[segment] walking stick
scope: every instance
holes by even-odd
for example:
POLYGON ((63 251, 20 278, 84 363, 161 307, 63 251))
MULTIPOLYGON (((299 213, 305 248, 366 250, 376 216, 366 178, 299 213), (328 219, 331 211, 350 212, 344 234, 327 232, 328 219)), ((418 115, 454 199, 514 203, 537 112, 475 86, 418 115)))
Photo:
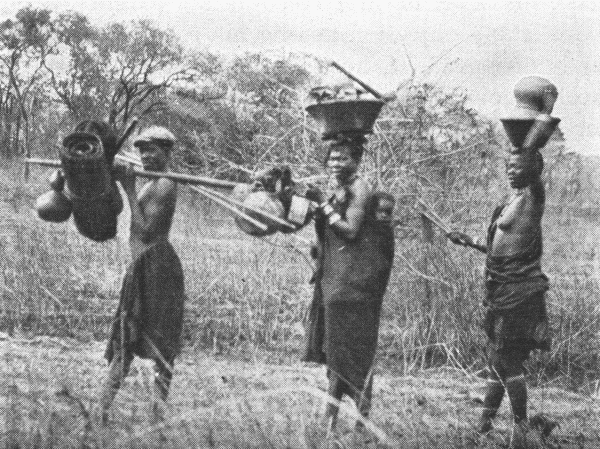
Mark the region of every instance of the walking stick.
POLYGON ((372 94, 376 98, 385 102, 392 101, 396 98, 395 94, 384 95, 379 92, 363 81, 358 78, 354 75, 349 72, 335 61, 331 61, 330 64, 333 67, 337 69, 353 81, 358 84, 368 92, 372 94))

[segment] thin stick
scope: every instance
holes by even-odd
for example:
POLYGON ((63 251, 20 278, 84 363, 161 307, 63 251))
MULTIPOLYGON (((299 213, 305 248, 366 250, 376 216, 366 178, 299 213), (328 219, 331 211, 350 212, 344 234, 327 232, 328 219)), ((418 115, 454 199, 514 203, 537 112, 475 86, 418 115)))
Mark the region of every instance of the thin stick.
POLYGON ((115 159, 131 164, 138 165, 136 166, 141 166, 141 162, 139 160, 132 156, 130 156, 126 154, 116 154, 115 159))
POLYGON ((434 210, 425 203, 422 199, 418 198, 417 200, 427 211, 429 213, 434 217, 441 223, 444 224, 445 222, 434 210))
POLYGON ((236 214, 245 220, 249 222, 263 231, 267 231, 268 227, 263 223, 255 219, 242 211, 238 209, 233 205, 224 200, 219 198, 212 194, 204 188, 199 186, 189 186, 189 188, 211 200, 225 208, 236 214))
POLYGON ((207 189, 213 194, 220 198, 230 202, 231 204, 236 205, 242 207, 247 210, 254 212, 261 215, 265 218, 267 218, 291 229, 296 230, 297 228, 294 224, 275 215, 256 207, 247 205, 241 202, 227 196, 219 192, 207 189))
POLYGON ((422 200, 418 199, 417 202, 421 207, 419 208, 415 207, 421 214, 433 224, 444 231, 446 234, 450 231, 450 227, 433 211, 425 204, 422 200))
POLYGON ((420 163, 426 162, 433 159, 450 156, 459 153, 463 152, 468 151, 477 146, 482 144, 486 144, 494 141, 496 139, 490 138, 479 141, 467 146, 453 151, 440 153, 420 159, 411 162, 404 167, 408 167, 420 163))
POLYGON ((138 123, 138 119, 136 116, 132 121, 129 126, 124 133, 117 143, 116 148, 117 152, 118 151, 130 135, 138 123))
POLYGON ((378 99, 384 99, 384 96, 373 88, 364 82, 353 75, 334 61, 331 61, 331 65, 340 71, 349 78, 354 81, 378 99))
POLYGON ((33 164, 48 167, 60 168, 62 165, 60 161, 56 160, 43 159, 35 158, 26 158, 25 161, 26 165, 31 164, 33 164))
POLYGON ((134 173, 139 176, 151 179, 166 178, 178 182, 187 183, 195 185, 200 185, 210 187, 232 189, 238 184, 234 182, 199 176, 170 172, 163 172, 149 171, 135 168, 134 173))

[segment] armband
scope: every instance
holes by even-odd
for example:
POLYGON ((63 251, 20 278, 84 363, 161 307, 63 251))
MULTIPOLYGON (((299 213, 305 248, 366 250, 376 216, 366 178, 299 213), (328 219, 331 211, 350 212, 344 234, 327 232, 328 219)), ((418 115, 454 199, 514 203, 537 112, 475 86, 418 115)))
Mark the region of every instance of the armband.
POLYGON ((553 120, 551 116, 549 114, 545 113, 541 113, 537 115, 535 119, 538 121, 548 122, 552 122, 553 120))

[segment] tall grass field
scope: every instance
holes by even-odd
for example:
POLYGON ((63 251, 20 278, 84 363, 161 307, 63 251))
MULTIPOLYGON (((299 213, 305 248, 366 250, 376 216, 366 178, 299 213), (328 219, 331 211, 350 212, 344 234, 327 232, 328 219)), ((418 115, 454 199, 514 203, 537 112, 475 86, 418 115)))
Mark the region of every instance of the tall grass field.
MULTIPOLYGON (((72 222, 57 224, 41 222, 32 207, 36 197, 47 190, 48 169, 35 168, 28 182, 24 182, 19 164, 5 163, 0 169, 0 349, 3 359, 0 380, 0 407, 5 419, 0 426, 0 439, 6 447, 147 447, 304 448, 323 447, 326 427, 321 423, 326 383, 324 368, 299 363, 305 333, 303 323, 310 305, 312 264, 307 241, 314 238, 311 226, 301 231, 300 238, 280 234, 258 240, 239 231, 227 213, 181 186, 171 239, 183 263, 186 280, 185 350, 178 360, 165 422, 153 422, 148 411, 151 398, 151 368, 138 361, 117 399, 111 425, 101 428, 96 417, 96 396, 106 369, 101 350, 117 305, 121 279, 128 261, 128 210, 121 213, 118 238, 99 245, 78 235, 72 222)), ((426 242, 417 227, 397 230, 395 264, 384 304, 376 371, 374 408, 366 437, 359 440, 352 431, 355 410, 344 402, 338 447, 509 447, 511 443, 510 409, 504 403, 496 430, 487 437, 476 437, 471 430, 479 411, 485 379, 485 337, 481 327, 483 254, 449 245, 441 234, 426 242)), ((552 351, 534 354, 528 365, 531 413, 544 413, 561 424, 551 439, 530 442, 534 447, 600 447, 600 296, 598 240, 598 216, 572 208, 548 206, 544 219, 544 269, 552 281, 547 298, 553 333, 552 351)), ((485 216, 474 227, 483 237, 487 225, 485 216)))

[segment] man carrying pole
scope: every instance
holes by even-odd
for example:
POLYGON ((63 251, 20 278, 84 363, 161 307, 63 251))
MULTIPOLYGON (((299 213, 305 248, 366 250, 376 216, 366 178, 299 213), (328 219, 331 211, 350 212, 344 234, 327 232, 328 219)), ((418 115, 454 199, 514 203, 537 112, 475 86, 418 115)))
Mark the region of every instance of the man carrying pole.
MULTIPOLYGON (((544 91, 541 111, 537 112, 528 134, 508 156, 507 174, 510 185, 515 190, 507 203, 496 208, 492 216, 486 243, 460 232, 448 232, 447 236, 453 243, 474 248, 487 254, 485 276, 486 292, 484 329, 489 339, 488 348, 489 375, 483 410, 477 428, 480 433, 486 433, 492 429, 492 420, 500 407, 505 391, 508 395, 516 429, 525 431, 527 420, 527 389, 525 379, 524 363, 533 349, 549 350, 550 344, 545 298, 545 293, 549 287, 549 282, 541 267, 542 245, 542 233, 541 222, 544 210, 545 198, 544 186, 540 178, 543 167, 543 161, 538 144, 545 134, 549 136, 556 124, 549 118, 557 95, 556 88, 552 85, 544 91)), ((522 126, 523 119, 519 119, 518 126, 522 126)))
MULTIPOLYGON (((117 177, 123 185, 131 210, 130 245, 132 261, 127 270, 123 282, 119 304, 113 324, 105 355, 109 363, 109 371, 101 395, 102 420, 105 424, 108 419, 108 411, 135 355, 155 360, 155 395, 154 412, 160 415, 160 404, 166 400, 173 373, 173 362, 179 352, 183 318, 184 294, 184 280, 182 267, 179 259, 168 239, 176 204, 177 192, 176 182, 162 177, 150 181, 137 193, 133 166, 117 171, 117 177)), ((175 139, 172 133, 165 128, 153 126, 140 134, 133 143, 139 149, 144 170, 156 172, 166 171, 175 139)))

